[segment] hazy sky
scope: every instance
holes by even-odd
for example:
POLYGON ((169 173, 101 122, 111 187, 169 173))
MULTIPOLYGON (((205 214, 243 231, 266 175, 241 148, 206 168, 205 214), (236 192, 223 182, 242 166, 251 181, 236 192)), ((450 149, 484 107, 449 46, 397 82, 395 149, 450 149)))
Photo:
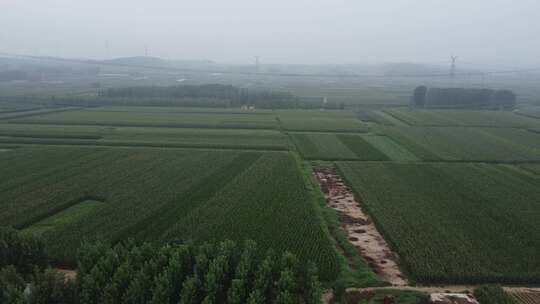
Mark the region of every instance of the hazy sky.
POLYGON ((0 0, 0 51, 42 55, 101 58, 107 56, 105 40, 109 42, 109 57, 144 55, 144 48, 147 44, 150 55, 176 59, 204 59, 232 63, 252 63, 254 55, 260 55, 262 63, 375 63, 404 61, 411 62, 446 63, 450 54, 457 54, 463 62, 490 64, 498 62, 504 66, 540 65, 540 0, 386 0, 374 1, 350 0, 138 0, 0 0))

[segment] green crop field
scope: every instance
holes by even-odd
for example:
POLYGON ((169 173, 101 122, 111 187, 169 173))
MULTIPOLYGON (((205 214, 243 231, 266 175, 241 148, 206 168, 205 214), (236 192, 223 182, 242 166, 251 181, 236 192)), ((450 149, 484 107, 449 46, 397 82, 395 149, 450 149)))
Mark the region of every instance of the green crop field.
POLYGON ((38 143, 86 145, 121 146, 144 146, 210 148, 237 149, 286 150, 287 146, 286 136, 275 130, 250 129, 168 128, 87 126, 88 125, 70 125, 10 124, 0 124, 0 142, 13 144, 24 143, 38 143))
POLYGON ((425 160, 451 160, 474 161, 515 161, 540 160, 540 134, 521 129, 487 128, 455 127, 385 127, 382 132, 407 149, 419 158, 425 160))
POLYGON ((387 156, 375 148, 360 135, 327 133, 290 133, 292 139, 295 144, 304 158, 315 160, 388 160, 387 156))
POLYGON ((201 243, 228 239, 240 243, 246 239, 254 239, 262 252, 271 249, 280 253, 290 249, 303 261, 313 260, 319 267, 323 281, 360 286, 381 284, 340 227, 343 214, 322 206, 326 201, 311 173, 311 164, 336 165, 365 208, 400 257, 400 265, 413 283, 539 283, 540 266, 535 255, 538 250, 540 186, 540 119, 511 112, 444 110, 410 110, 406 108, 359 108, 355 110, 242 110, 238 108, 195 108, 177 107, 109 106, 81 108, 10 104, 0 106, 0 220, 3 226, 13 226, 26 235, 38 235, 45 240, 47 249, 58 263, 72 263, 82 240, 101 240, 115 244, 131 238, 163 244, 172 241, 201 243))
POLYGON ((110 111, 104 110, 83 109, 79 110, 53 113, 20 118, 10 120, 10 122, 47 124, 68 125, 94 125, 117 126, 161 127, 223 128, 269 129, 277 129, 277 122, 274 115, 254 114, 247 112, 245 114, 233 113, 192 112, 158 111, 151 111, 147 112, 139 111, 124 111, 114 110, 110 111))
POLYGON ((516 113, 522 115, 534 118, 540 119, 540 106, 535 106, 537 107, 528 107, 517 110, 516 113))
POLYGON ((304 259, 316 261, 325 279, 335 279, 340 269, 337 252, 324 225, 316 202, 306 190, 305 182, 296 162, 288 153, 280 152, 257 153, 253 152, 228 152, 176 150, 107 148, 40 148, 20 148, 0 154, 0 161, 5 165, 0 173, 0 200, 2 207, 0 222, 31 232, 39 232, 47 241, 49 248, 59 260, 71 260, 82 238, 101 239, 115 242, 132 237, 143 240, 188 240, 203 241, 227 239, 237 240, 254 239, 265 249, 272 248, 277 251, 291 250, 304 259), (83 210, 89 199, 101 202, 91 210, 83 210))
POLYGON ((417 126, 463 126, 486 127, 499 127, 522 128, 535 128, 540 127, 540 120, 519 115, 506 111, 484 111, 462 110, 412 110, 404 108, 385 109, 384 112, 410 125, 417 126))
POLYGON ((339 168, 362 201, 362 205, 374 218, 379 228, 399 254, 402 266, 414 280, 424 283, 477 283, 482 282, 525 283, 540 283, 540 260, 537 255, 540 250, 540 203, 540 180, 507 165, 433 163, 429 164, 408 164, 363 162, 340 162, 339 168))
POLYGON ((62 227, 67 225, 71 223, 75 223, 82 220, 84 216, 88 216, 98 208, 103 206, 103 202, 88 199, 77 203, 49 217, 47 217, 40 221, 35 223, 23 230, 24 233, 31 234, 41 234, 49 230, 55 229, 62 229, 62 227))
POLYGON ((404 147, 400 145, 390 138, 391 137, 376 135, 367 135, 362 138, 376 149, 380 151, 386 155, 390 160, 395 161, 418 161, 418 158, 412 153, 404 147))
POLYGON ((330 132, 367 132, 367 126, 357 119, 354 113, 347 111, 334 111, 304 110, 302 111, 276 111, 276 114, 281 124, 283 129, 290 131, 330 132))
POLYGON ((540 164, 522 164, 518 166, 522 168, 524 168, 523 169, 532 173, 540 176, 540 164))

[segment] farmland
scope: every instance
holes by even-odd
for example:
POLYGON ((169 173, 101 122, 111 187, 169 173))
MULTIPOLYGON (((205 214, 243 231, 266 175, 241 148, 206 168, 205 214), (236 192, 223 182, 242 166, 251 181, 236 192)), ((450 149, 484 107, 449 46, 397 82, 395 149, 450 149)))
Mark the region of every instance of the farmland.
POLYGON ((87 109, 43 115, 35 115, 31 117, 18 118, 10 121, 21 123, 29 123, 63 125, 130 126, 149 127, 168 127, 215 128, 273 129, 277 128, 277 123, 274 116, 261 114, 237 113, 189 112, 191 113, 179 112, 152 111, 150 107, 147 111, 125 111, 111 110, 113 111, 87 109))
POLYGON ((316 206, 303 185, 304 181, 293 159, 285 153, 217 152, 210 151, 195 153, 188 151, 109 148, 20 148, 0 155, 8 165, 1 173, 2 212, 0 220, 5 224, 31 231, 40 231, 57 258, 66 261, 71 259, 81 238, 115 241, 132 237, 142 240, 164 240, 179 239, 205 241, 216 239, 256 240, 264 250, 270 248, 280 251, 291 250, 303 258, 317 262, 325 279, 334 279, 339 271, 337 254, 321 221, 316 206), (74 216, 70 209, 85 203, 89 199, 101 201, 96 206, 84 212, 84 216, 74 216), (295 227, 291 230, 283 229, 280 234, 274 234, 274 227, 295 227), (67 210, 71 215, 72 219, 65 220, 67 210))
POLYGON ((240 149, 287 150, 286 136, 275 130, 249 129, 176 128, 156 127, 115 127, 84 125, 62 125, 20 124, 6 123, 0 125, 0 142, 13 144, 22 143, 37 143, 114 146, 139 146, 207 148, 240 149))
POLYGON ((423 160, 451 160, 474 161, 517 161, 540 160, 540 152, 539 148, 540 134, 521 129, 508 128, 504 129, 459 127, 385 127, 382 132, 423 160))
POLYGON ((413 110, 398 108, 385 110, 384 112, 410 125, 419 126, 458 126, 481 127, 516 128, 534 128, 540 126, 540 120, 528 117, 523 117, 507 111, 482 111, 460 110, 413 110))
POLYGON ((44 107, 30 105, 26 107, 4 107, 0 115, 0 161, 3 165, 0 175, 0 221, 19 230, 24 234, 41 236, 56 263, 73 265, 81 240, 99 240, 116 244, 128 239, 151 241, 159 246, 172 241, 198 243, 231 240, 241 244, 246 238, 256 241, 262 254, 269 248, 280 254, 290 250, 302 260, 315 262, 325 283, 345 282, 348 286, 381 285, 367 259, 351 243, 342 227, 343 214, 328 207, 311 173, 313 165, 335 166, 391 247, 400 257, 399 266, 411 283, 498 283, 534 284, 539 282, 540 266, 535 258, 540 247, 533 235, 540 233, 538 221, 540 142, 537 119, 510 112, 449 110, 411 110, 403 108, 387 108, 357 112, 350 110, 275 110, 146 106, 44 107))
POLYGON ((360 135, 323 133, 290 133, 291 137, 302 155, 307 159, 332 160, 384 160, 388 159, 385 155, 375 148, 360 135))
POLYGON ((276 111, 277 119, 281 122, 282 128, 288 131, 299 131, 322 132, 365 132, 368 130, 366 125, 359 121, 352 112, 344 111, 317 111, 313 110, 295 111, 276 111))
POLYGON ((474 164, 408 164, 343 162, 337 165, 355 191, 362 199, 362 204, 375 218, 380 229, 395 247, 402 258, 402 266, 417 282, 459 282, 464 283, 497 282, 515 283, 540 282, 540 266, 537 254, 540 249, 540 242, 536 236, 540 233, 540 204, 540 181, 504 165, 474 164))

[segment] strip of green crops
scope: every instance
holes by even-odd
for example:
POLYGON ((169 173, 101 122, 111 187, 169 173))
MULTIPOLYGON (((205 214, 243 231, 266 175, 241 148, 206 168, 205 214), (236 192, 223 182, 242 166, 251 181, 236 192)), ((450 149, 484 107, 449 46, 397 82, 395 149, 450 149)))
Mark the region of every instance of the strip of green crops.
POLYGON ((98 239, 114 242, 130 238, 163 242, 175 240, 194 240, 198 242, 226 239, 252 239, 260 243, 261 252, 271 248, 279 252, 289 250, 299 255, 302 260, 313 260, 319 266, 323 280, 335 280, 341 269, 339 257, 319 212, 319 207, 309 192, 295 159, 289 153, 279 152, 256 153, 251 152, 199 151, 195 153, 189 150, 131 149, 68 147, 23 147, 0 154, 0 161, 6 164, 6 171, 0 171, 0 176, 10 177, 0 179, 0 222, 23 229, 54 218, 85 197, 98 197, 103 203, 84 216, 55 225, 42 232, 49 250, 59 262, 73 262, 75 253, 82 239, 98 239))
POLYGON ((536 119, 523 116, 507 111, 484 111, 462 110, 415 110, 400 108, 401 109, 386 109, 384 112, 410 125, 421 126, 470 126, 483 127, 532 128, 540 126, 540 122, 536 119))
POLYGON ((0 142, 14 144, 48 144, 114 146, 169 147, 237 149, 282 150, 286 150, 286 137, 277 131, 273 130, 214 129, 168 128, 107 127, 91 126, 73 126, 10 124, 0 124, 0 142))
POLYGON ((40 124, 65 125, 117 126, 150 127, 200 128, 261 129, 277 129, 277 122, 274 115, 255 115, 210 113, 192 113, 170 112, 152 113, 136 112, 100 111, 84 110, 79 110, 75 111, 70 111, 53 113, 35 116, 28 118, 9 120, 13 123, 40 124))
POLYGON ((515 161, 540 160, 540 135, 526 130, 497 128, 498 129, 459 127, 383 127, 382 132, 423 160, 449 160, 472 161, 515 161))
POLYGON ((290 133, 291 138, 304 158, 314 160, 388 160, 387 156, 375 148, 360 135, 327 133, 290 133))
POLYGON ((85 200, 74 205, 41 221, 38 222, 23 230, 24 233, 31 234, 41 234, 49 230, 63 226, 70 223, 76 222, 96 209, 103 205, 103 202, 92 200, 85 200))
POLYGON ((378 227, 400 256, 401 264, 413 280, 424 283, 540 283, 540 261, 537 257, 540 250, 540 180, 526 173, 504 165, 435 163, 429 164, 417 164, 340 162, 337 166, 361 200, 363 206, 373 217, 378 227))
POLYGON ((360 121, 355 115, 354 113, 346 111, 276 111, 276 115, 280 122, 283 129, 290 131, 328 132, 367 132, 367 126, 360 121))

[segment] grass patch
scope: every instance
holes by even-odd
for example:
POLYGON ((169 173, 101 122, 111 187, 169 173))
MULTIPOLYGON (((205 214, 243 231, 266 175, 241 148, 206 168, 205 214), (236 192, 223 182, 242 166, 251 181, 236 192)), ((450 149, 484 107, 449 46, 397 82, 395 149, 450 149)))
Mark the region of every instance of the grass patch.
POLYGON ((42 234, 48 231, 52 230, 56 228, 60 228, 68 224, 77 222, 79 220, 95 211, 98 208, 103 205, 103 202, 95 200, 85 200, 74 205, 36 223, 22 230, 23 233, 34 234, 42 234))

